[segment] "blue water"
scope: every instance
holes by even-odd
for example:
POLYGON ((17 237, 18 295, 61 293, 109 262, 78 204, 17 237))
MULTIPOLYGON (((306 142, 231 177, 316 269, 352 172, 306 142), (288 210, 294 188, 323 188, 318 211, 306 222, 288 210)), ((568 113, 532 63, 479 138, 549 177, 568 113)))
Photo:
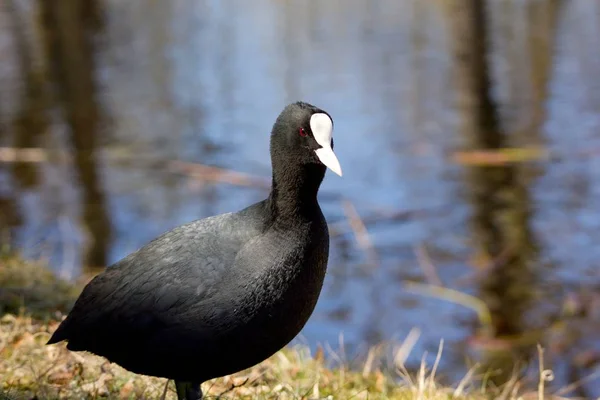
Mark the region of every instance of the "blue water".
MULTIPOLYGON (((475 272, 471 264, 473 233, 470 228, 471 207, 466 169, 450 160, 452 152, 464 145, 456 108, 448 20, 441 3, 411 0, 259 1, 106 1, 106 25, 97 58, 97 75, 101 85, 101 101, 108 116, 106 136, 101 139, 101 173, 114 235, 108 259, 113 263, 166 230, 196 218, 237 210, 266 196, 266 189, 194 181, 165 167, 170 159, 206 164, 267 178, 270 173, 268 136, 273 121, 286 103, 302 99, 327 110, 334 118, 335 149, 344 171, 343 179, 329 172, 322 186, 322 206, 329 222, 345 229, 343 235, 333 237, 328 277, 317 309, 298 340, 338 346, 340 332, 350 350, 387 340, 402 340, 414 326, 422 333, 409 361, 417 364, 426 350, 433 358, 441 338, 446 341, 442 367, 454 379, 464 372, 462 354, 466 338, 473 334, 477 316, 465 307, 407 292, 404 281, 425 279, 414 249, 425 244, 445 285, 476 295, 476 281, 464 281, 475 272), (367 224, 379 262, 373 266, 348 226, 340 199, 349 200, 362 217, 405 210, 420 211, 419 215, 399 222, 367 224)), ((538 136, 517 137, 515 142, 545 147, 553 158, 535 163, 539 174, 529 187, 534 213, 530 222, 542 249, 539 260, 544 285, 600 285, 598 267, 600 228, 600 165, 600 56, 593 50, 600 42, 600 5, 582 0, 569 2, 559 18, 544 110, 547 114, 538 136)), ((30 256, 49 254, 56 272, 71 278, 78 275, 85 236, 81 226, 78 184, 67 164, 49 163, 42 171, 42 185, 17 193, 25 219, 14 235, 18 243, 30 256)), ((514 40, 507 40, 501 29, 493 35, 500 48, 495 54, 496 97, 505 105, 513 129, 528 118, 532 95, 527 59, 530 54, 524 34, 527 1, 513 3, 512 18, 498 12, 499 24, 512 33, 514 40)), ((59 118, 42 146, 65 149, 65 126, 59 118)), ((15 84, 1 96, 3 116, 13 112, 8 96, 20 89, 15 84)), ((20 81, 16 68, 0 69, 1 82, 20 81)), ((9 175, 0 168, 0 193, 14 190, 9 175)), ((4 29, 0 43, 9 50, 12 45, 4 29)))

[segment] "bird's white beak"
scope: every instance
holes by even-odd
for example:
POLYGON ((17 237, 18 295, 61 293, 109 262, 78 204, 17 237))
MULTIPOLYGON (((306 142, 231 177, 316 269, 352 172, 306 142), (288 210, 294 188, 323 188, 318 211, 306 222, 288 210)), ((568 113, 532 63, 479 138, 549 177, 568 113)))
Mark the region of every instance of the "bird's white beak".
POLYGON ((342 176, 342 170, 339 162, 335 154, 330 146, 323 147, 314 151, 321 162, 335 173, 340 176, 342 176))
POLYGON ((316 113, 311 116, 310 124, 312 132, 316 141, 322 147, 314 151, 323 164, 339 176, 342 176, 342 170, 339 162, 331 146, 331 140, 332 136, 333 124, 329 116, 323 113, 316 113))

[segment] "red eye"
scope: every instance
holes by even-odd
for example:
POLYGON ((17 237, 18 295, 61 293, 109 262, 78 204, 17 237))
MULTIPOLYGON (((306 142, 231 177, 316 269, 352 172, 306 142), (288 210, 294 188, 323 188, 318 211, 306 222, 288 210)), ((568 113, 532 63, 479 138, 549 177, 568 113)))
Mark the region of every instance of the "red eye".
POLYGON ((305 137, 307 136, 307 134, 304 128, 299 128, 299 132, 300 136, 305 137))

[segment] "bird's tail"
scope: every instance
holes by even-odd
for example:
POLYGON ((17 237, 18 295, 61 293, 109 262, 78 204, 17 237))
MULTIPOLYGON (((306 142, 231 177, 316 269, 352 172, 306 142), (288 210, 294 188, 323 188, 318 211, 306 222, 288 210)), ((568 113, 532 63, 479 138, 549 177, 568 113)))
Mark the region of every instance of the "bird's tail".
POLYGON ((64 320, 59 326, 55 332, 52 335, 46 344, 49 345, 57 343, 68 339, 67 320, 64 320))

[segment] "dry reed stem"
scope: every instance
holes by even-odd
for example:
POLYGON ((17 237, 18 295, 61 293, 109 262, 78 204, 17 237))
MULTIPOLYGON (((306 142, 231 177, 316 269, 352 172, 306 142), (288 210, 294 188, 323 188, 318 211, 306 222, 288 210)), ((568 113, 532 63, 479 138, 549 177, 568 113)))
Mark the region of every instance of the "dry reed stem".
POLYGON ((342 202, 343 209, 349 225, 354 233, 354 235, 359 246, 362 250, 366 252, 372 265, 378 265, 379 259, 377 252, 374 246, 369 233, 365 225, 352 202, 346 199, 345 198, 342 202))
POLYGON ((421 267, 428 282, 433 285, 439 286, 443 286, 442 282, 437 273, 437 269, 433 263, 424 245, 420 244, 414 248, 415 253, 419 264, 421 267))
POLYGON ((169 169, 176 172, 183 173, 197 180, 215 182, 221 182, 239 186, 255 187, 265 189, 269 189, 271 184, 270 180, 260 177, 234 171, 217 167, 174 160, 168 163, 169 169))

